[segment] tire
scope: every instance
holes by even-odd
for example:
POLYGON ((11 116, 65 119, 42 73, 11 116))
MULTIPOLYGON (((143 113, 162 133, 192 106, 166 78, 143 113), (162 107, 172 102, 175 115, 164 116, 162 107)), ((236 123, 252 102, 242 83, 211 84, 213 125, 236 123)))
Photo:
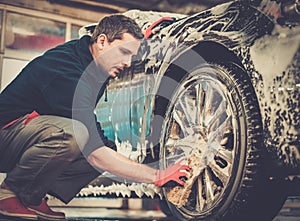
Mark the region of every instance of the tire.
MULTIPOLYGON (((264 159, 267 155, 263 142, 263 127, 257 98, 248 75, 241 67, 233 63, 215 63, 211 62, 197 66, 187 73, 165 73, 169 76, 176 76, 176 87, 163 81, 158 92, 167 96, 157 96, 155 103, 155 112, 163 117, 163 121, 159 124, 161 135, 159 143, 160 150, 159 155, 162 169, 174 164, 180 157, 186 157, 197 148, 201 153, 201 160, 203 168, 193 185, 187 202, 184 206, 178 207, 168 202, 169 207, 174 216, 181 220, 230 221, 254 221, 271 221, 279 211, 286 198, 285 192, 281 190, 285 187, 277 182, 271 183, 264 169, 266 165, 264 159)), ((163 193, 166 198, 168 189, 164 188, 163 193)))
POLYGON ((162 212, 168 217, 172 217, 173 215, 173 214, 169 207, 168 202, 164 199, 160 200, 159 201, 159 207, 162 212))

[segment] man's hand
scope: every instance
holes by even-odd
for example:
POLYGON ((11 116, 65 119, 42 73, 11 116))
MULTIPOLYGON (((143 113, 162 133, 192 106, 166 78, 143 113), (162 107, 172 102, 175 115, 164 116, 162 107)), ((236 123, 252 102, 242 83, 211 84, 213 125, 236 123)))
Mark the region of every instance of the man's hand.
POLYGON ((183 186, 185 185, 185 182, 179 178, 187 178, 187 171, 189 171, 192 169, 186 165, 183 165, 181 164, 182 160, 177 163, 169 167, 164 170, 157 170, 156 177, 156 181, 153 183, 157 186, 163 186, 170 181, 174 181, 183 186))

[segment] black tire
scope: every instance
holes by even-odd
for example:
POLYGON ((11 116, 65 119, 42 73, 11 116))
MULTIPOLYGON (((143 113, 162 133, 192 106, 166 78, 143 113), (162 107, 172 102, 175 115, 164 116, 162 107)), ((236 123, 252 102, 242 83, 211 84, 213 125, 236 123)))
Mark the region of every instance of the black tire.
POLYGON ((161 199, 163 200, 159 200, 159 207, 162 212, 168 217, 172 217, 173 215, 172 211, 170 209, 167 201, 165 200, 167 199, 161 199))
MULTIPOLYGON (((192 150, 199 146, 203 154, 201 156, 205 166, 195 182, 187 204, 179 208, 171 203, 167 203, 174 216, 181 220, 191 220, 254 221, 271 221, 279 211, 286 198, 284 191, 277 191, 284 186, 271 183, 264 169, 266 167, 264 158, 267 154, 263 141, 263 127, 259 107, 255 93, 248 75, 241 67, 233 63, 215 63, 201 64, 187 73, 165 73, 170 76, 176 76, 177 86, 162 81, 158 94, 164 94, 164 96, 157 96, 155 103, 155 113, 164 117, 163 122, 156 123, 156 127, 160 126, 161 137, 159 142, 160 150, 159 157, 162 162, 160 168, 165 168, 173 164, 179 157, 186 156, 188 149, 192 150), (196 142, 189 142, 192 139, 188 136, 195 136, 196 142), (189 147, 181 148, 185 145, 190 145, 189 147)), ((163 191, 165 196, 167 191, 163 191)))

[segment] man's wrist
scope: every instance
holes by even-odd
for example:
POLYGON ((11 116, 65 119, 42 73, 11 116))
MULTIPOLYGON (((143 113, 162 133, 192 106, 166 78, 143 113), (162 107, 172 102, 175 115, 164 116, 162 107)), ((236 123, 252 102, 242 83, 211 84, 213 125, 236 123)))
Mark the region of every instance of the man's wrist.
POLYGON ((160 180, 161 175, 160 174, 160 170, 156 170, 155 175, 154 185, 156 186, 160 186, 161 185, 160 180))

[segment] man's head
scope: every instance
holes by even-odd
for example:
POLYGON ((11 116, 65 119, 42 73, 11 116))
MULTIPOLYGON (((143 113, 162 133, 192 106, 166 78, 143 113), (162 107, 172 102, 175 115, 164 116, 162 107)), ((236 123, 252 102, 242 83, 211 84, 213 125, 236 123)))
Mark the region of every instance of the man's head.
POLYGON ((112 15, 103 18, 98 24, 95 29, 92 35, 91 40, 91 51, 94 58, 97 64, 101 65, 104 70, 108 72, 111 77, 115 77, 125 68, 129 67, 131 64, 131 60, 132 56, 136 54, 140 45, 140 41, 143 37, 141 30, 134 20, 122 15, 112 15))

